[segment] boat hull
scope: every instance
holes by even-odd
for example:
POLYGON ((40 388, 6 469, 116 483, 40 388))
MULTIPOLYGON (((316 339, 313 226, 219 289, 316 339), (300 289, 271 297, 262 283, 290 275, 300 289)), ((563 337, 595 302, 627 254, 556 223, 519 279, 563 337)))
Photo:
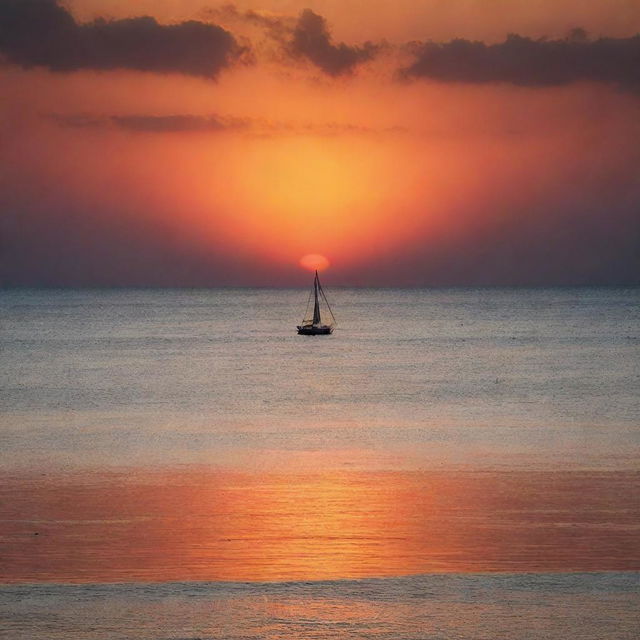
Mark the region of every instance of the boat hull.
POLYGON ((297 331, 299 335, 329 335, 333 332, 333 327, 328 326, 324 325, 316 326, 311 325, 307 326, 297 326, 297 331))

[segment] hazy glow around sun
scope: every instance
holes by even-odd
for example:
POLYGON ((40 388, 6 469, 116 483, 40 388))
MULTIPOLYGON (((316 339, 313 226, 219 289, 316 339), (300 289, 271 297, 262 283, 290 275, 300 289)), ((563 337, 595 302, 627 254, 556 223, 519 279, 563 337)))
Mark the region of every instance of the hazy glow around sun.
POLYGON ((326 269, 330 266, 330 262, 325 256, 318 254, 307 254, 300 259, 299 263, 302 267, 311 271, 322 271, 326 269))

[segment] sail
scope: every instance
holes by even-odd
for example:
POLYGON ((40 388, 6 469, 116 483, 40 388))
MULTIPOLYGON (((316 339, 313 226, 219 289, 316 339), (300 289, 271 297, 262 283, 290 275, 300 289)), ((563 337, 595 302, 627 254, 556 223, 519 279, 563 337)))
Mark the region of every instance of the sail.
POLYGON ((314 301, 313 324, 317 325, 321 324, 321 317, 319 301, 319 283, 318 274, 316 270, 314 282, 314 301))

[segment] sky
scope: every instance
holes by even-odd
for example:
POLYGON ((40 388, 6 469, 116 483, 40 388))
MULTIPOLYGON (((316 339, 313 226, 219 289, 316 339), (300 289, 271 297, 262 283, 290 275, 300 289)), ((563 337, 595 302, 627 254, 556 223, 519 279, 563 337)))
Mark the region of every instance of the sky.
POLYGON ((640 0, 247 0, 234 4, 192 0, 0 0, 0 286, 298 286, 311 280, 299 260, 308 253, 324 256, 330 265, 323 277, 329 284, 364 286, 475 286, 640 285, 640 5, 640 0))

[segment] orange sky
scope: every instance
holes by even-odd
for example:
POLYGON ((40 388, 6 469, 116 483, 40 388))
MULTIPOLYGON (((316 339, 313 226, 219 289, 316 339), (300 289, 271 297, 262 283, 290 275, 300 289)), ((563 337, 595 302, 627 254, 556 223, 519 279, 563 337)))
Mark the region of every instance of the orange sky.
MULTIPOLYGON (((595 75, 584 75, 582 62, 560 79, 540 80, 523 64, 515 80, 492 77, 461 81, 444 65, 435 77, 419 70, 403 76, 420 54, 411 41, 446 42, 455 37, 501 44, 508 33, 554 40, 581 26, 595 39, 606 36, 636 47, 628 38, 640 30, 640 1, 540 1, 405 0, 379 3, 345 2, 249 1, 226 9, 193 0, 74 0, 66 3, 78 28, 89 20, 154 15, 160 39, 168 34, 161 29, 188 19, 222 26, 240 47, 207 78, 190 72, 188 65, 203 51, 186 52, 182 68, 169 72, 172 48, 158 70, 142 71, 136 54, 101 43, 98 62, 59 57, 55 42, 43 52, 17 50, 0 30, 0 48, 7 58, 0 70, 4 98, 0 108, 0 208, 3 212, 1 285, 155 285, 300 284, 309 277, 297 266, 302 255, 319 252, 330 260, 329 281, 345 284, 385 285, 637 283, 638 279, 638 213, 640 157, 640 77, 631 69, 620 73, 618 59, 595 75), (311 24, 326 22, 323 42, 315 32, 300 35, 302 10, 309 7, 311 24)), ((585 43, 577 53, 601 69, 600 50, 585 43)), ((38 11, 55 0, 24 0, 38 11)), ((0 13, 11 10, 12 0, 0 0, 0 13)), ((181 40, 168 47, 190 47, 181 40)))
MULTIPOLYGON (((384 0, 373 3, 363 0, 241 0, 233 4, 241 10, 250 9, 276 14, 295 16, 306 7, 328 18, 337 39, 348 41, 383 39, 400 42, 425 38, 444 40, 457 37, 499 40, 507 33, 512 32, 534 36, 563 36, 570 28, 581 27, 597 35, 625 36, 634 35, 640 28, 640 3, 630 0, 486 0, 384 0)), ((80 20, 88 20, 100 16, 124 17, 138 15, 154 15, 165 22, 203 17, 206 7, 224 6, 227 2, 211 3, 199 0, 73 0, 68 0, 67 5, 80 20)))

